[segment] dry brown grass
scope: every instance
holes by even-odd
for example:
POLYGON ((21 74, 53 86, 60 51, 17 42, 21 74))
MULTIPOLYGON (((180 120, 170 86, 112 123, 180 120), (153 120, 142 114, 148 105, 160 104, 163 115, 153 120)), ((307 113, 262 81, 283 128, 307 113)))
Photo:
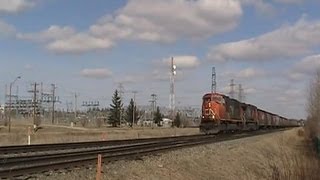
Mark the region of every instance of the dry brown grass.
MULTIPOLYGON (((289 131, 237 140, 179 150, 152 157, 145 157, 135 161, 120 161, 104 164, 103 169, 103 179, 132 180, 223 180, 252 180, 263 179, 268 180, 283 179, 288 180, 303 179, 317 179, 317 176, 310 175, 320 166, 316 166, 310 157, 311 155, 305 149, 304 142, 304 138, 298 135, 298 129, 294 129, 289 131)), ((90 169, 78 169, 62 175, 60 173, 50 177, 39 178, 52 180, 67 179, 95 179, 95 166, 90 169)))
MULTIPOLYGON (((194 128, 175 129, 171 128, 166 129, 162 128, 134 128, 136 129, 128 128, 88 128, 74 127, 74 128, 63 126, 41 125, 39 129, 31 134, 31 144, 55 143, 74 142, 92 141, 96 141, 104 139, 106 140, 125 139, 145 138, 154 137, 159 137, 181 135, 187 135, 200 133, 198 129, 194 128)), ((8 133, 8 127, 0 127, 0 146, 9 145, 22 145, 27 143, 28 127, 32 127, 31 123, 27 124, 21 123, 23 124, 15 123, 11 130, 11 133, 8 133)))
MULTIPOLYGON (((254 174, 264 177, 267 179, 278 180, 302 180, 300 179, 316 180, 320 179, 320 165, 315 152, 314 152, 310 142, 303 138, 305 137, 301 135, 305 133, 302 129, 298 129, 300 130, 293 131, 291 136, 280 136, 274 139, 270 139, 260 144, 257 148, 257 152, 256 156, 262 161, 264 161, 263 166, 254 171, 254 174)), ((259 163, 255 162, 258 167, 259 163)))

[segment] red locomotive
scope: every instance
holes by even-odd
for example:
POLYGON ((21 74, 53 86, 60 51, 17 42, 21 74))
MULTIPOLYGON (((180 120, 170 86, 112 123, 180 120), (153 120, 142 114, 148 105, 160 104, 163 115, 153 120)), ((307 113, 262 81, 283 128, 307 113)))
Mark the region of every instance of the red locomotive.
POLYGON ((297 122, 288 119, 275 114, 270 113, 266 111, 259 109, 253 105, 240 102, 225 95, 217 93, 208 93, 203 96, 202 110, 202 114, 200 127, 200 131, 207 134, 214 134, 223 131, 248 130, 256 130, 260 128, 275 128, 292 126, 296 126, 297 122))

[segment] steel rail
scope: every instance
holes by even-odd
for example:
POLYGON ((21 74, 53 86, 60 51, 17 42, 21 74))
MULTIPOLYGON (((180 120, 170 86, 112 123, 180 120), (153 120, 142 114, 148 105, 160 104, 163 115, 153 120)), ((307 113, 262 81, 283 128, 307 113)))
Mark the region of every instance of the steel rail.
POLYGON ((197 134, 195 135, 176 136, 166 137, 149 138, 131 139, 118 140, 96 141, 80 142, 64 143, 44 144, 24 145, 4 146, 0 146, 0 158, 2 156, 1 155, 14 154, 24 153, 37 152, 45 151, 62 150, 70 149, 87 148, 97 147, 112 146, 128 144, 132 144, 145 142, 149 142, 154 140, 175 139, 181 138, 198 137, 206 136, 202 134, 197 134))

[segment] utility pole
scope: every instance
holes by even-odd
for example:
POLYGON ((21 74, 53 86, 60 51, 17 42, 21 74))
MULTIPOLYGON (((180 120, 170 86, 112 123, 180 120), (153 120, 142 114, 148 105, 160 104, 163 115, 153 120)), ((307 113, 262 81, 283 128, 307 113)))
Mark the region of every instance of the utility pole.
POLYGON ((76 93, 74 93, 74 99, 75 97, 74 101, 75 99, 74 106, 74 111, 75 121, 77 118, 77 102, 78 94, 76 93))
POLYGON ((12 87, 15 82, 22 77, 18 76, 14 81, 10 83, 9 92, 9 129, 8 129, 10 134, 11 130, 11 112, 12 100, 12 96, 11 91, 12 93, 12 87))
MULTIPOLYGON (((124 88, 122 83, 119 83, 118 89, 119 87, 119 93, 121 101, 123 104, 123 100, 124 88)), ((119 126, 121 127, 123 112, 122 113, 123 109, 120 109, 120 120, 119 124, 120 122, 119 126)))
POLYGON ((37 115, 36 109, 38 105, 37 100, 37 86, 38 84, 36 82, 32 85, 34 86, 33 89, 33 121, 34 129, 35 129, 37 125, 36 124, 36 113, 37 115))
POLYGON ((156 107, 157 95, 155 94, 151 94, 152 100, 150 100, 152 108, 152 114, 151 112, 152 116, 152 121, 154 118, 154 114, 156 107))
POLYGON ((230 97, 233 98, 234 98, 235 91, 234 90, 235 84, 234 83, 234 79, 231 79, 230 86, 230 97))
POLYGON ((134 127, 135 121, 136 116, 135 118, 136 109, 136 103, 135 99, 136 95, 138 92, 139 91, 132 91, 133 95, 133 122, 132 127, 134 127))
POLYGON ((6 83, 5 86, 5 95, 4 100, 5 98, 4 103, 4 114, 5 118, 4 116, 5 120, 5 125, 7 126, 8 121, 8 117, 6 116, 8 115, 7 108, 7 100, 8 88, 6 83))
POLYGON ((52 88, 52 124, 54 124, 55 118, 55 104, 56 100, 55 95, 55 91, 57 87, 56 88, 55 84, 51 84, 52 88))

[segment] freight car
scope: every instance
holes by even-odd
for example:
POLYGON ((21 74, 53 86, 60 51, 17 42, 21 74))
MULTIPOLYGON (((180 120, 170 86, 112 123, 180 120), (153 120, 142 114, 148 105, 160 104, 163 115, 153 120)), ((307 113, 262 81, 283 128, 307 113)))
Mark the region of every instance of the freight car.
POLYGON ((295 121, 292 121, 278 115, 268 112, 264 110, 260 109, 253 105, 240 102, 225 95, 217 93, 208 93, 203 96, 202 110, 202 114, 200 126, 200 131, 207 134, 214 134, 223 131, 251 130, 255 130, 263 128, 276 128, 293 126, 297 126, 299 124, 295 121))

